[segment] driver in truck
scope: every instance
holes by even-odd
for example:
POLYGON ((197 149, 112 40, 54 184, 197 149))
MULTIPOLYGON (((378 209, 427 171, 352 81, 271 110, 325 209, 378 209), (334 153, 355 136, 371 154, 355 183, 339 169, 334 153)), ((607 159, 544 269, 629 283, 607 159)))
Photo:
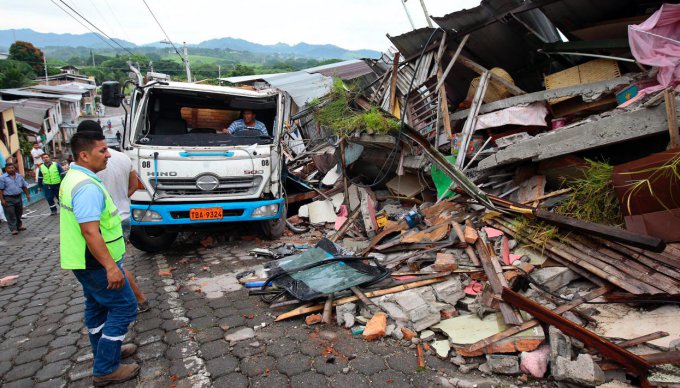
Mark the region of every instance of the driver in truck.
POLYGON ((255 119, 255 113, 251 110, 246 109, 241 112, 242 119, 235 120, 230 124, 228 128, 223 129, 222 132, 226 134, 233 134, 238 132, 244 130, 254 129, 259 131, 265 136, 269 136, 267 129, 265 124, 255 119))

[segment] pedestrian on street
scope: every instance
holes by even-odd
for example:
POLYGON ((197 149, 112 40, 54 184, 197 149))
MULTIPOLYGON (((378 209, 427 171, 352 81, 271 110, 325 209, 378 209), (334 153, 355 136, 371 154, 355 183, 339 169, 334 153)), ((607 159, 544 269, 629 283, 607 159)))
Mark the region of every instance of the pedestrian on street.
POLYGON ((9 229, 12 235, 17 235, 19 231, 27 230, 22 224, 23 207, 22 190, 30 202, 30 194, 28 190, 28 185, 24 178, 21 174, 17 173, 16 168, 13 163, 7 162, 5 166, 5 173, 0 176, 0 199, 8 224, 9 229))
POLYGON ((112 128, 112 123, 110 119, 108 120, 107 121, 107 125, 109 130, 113 129, 112 128))
MULTIPOLYGON (((137 190, 137 174, 129 157, 122 153, 110 148, 108 150, 111 156, 104 170, 97 172, 97 175, 101 180, 104 186, 109 192, 114 203, 118 209, 122 222, 123 233, 126 241, 129 239, 131 229, 130 212, 130 201, 129 197, 137 190)), ((130 283, 138 303, 138 311, 143 312, 148 311, 150 307, 147 299, 137 285, 134 274, 126 269, 126 277, 130 283)), ((77 132, 93 132, 103 135, 103 131, 100 125, 91 120, 85 120, 77 127, 77 132)))
POLYGON ((35 175, 37 178, 38 171, 40 167, 40 166, 43 162, 41 156, 45 153, 42 149, 40 143, 37 142, 33 144, 33 148, 31 151, 31 155, 32 157, 35 170, 35 175))
POLYGON ((93 382, 96 387, 114 383, 118 383, 132 379, 139 373, 140 367, 136 363, 124 364, 119 361, 137 351, 135 344, 122 345, 129 326, 137 317, 137 303, 129 282, 124 275, 123 259, 125 252, 125 243, 118 211, 110 195, 96 174, 105 168, 110 157, 104 135, 98 133, 84 132, 75 134, 71 140, 71 147, 75 160, 61 184, 59 198, 62 209, 60 216, 60 263, 62 269, 71 270, 82 286, 85 300, 84 316, 94 357, 93 368, 93 382))
POLYGON ((60 184, 65 174, 65 172, 59 163, 53 163, 49 154, 43 154, 42 156, 43 164, 40 166, 38 174, 38 187, 42 189, 45 197, 50 207, 51 215, 57 215, 57 205, 54 200, 58 198, 60 184))

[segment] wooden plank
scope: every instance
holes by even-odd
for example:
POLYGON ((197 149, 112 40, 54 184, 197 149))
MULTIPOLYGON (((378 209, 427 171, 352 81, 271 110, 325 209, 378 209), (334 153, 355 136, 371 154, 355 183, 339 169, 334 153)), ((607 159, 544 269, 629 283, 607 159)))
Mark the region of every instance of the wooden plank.
MULTIPOLYGON (((475 245, 479 254, 480 261, 491 287, 495 294, 500 295, 504 286, 508 286, 498 262, 495 257, 492 257, 485 243, 479 238, 475 245), (494 261, 496 262, 494 266, 494 261)), ((521 325, 523 322, 520 316, 509 304, 502 302, 499 303, 499 308, 506 324, 513 325, 521 325)))
POLYGON ((640 357, 652 365, 657 366, 655 365, 670 364, 680 364, 680 351, 670 351, 666 352, 657 353, 641 355, 640 357))
POLYGON ((583 221, 570 217, 560 215, 555 213, 540 209, 533 209, 533 214, 538 218, 551 224, 564 228, 581 232, 587 235, 593 235, 645 249, 651 250, 655 252, 662 252, 665 248, 665 244, 662 239, 637 233, 630 232, 626 230, 606 225, 583 221))
POLYGON ((638 337, 627 340, 617 343, 617 345, 621 347, 626 348, 642 344, 647 342, 666 337, 670 334, 662 331, 658 331, 653 333, 652 333, 638 337))
POLYGON ((595 349, 602 355, 619 363, 631 372, 645 379, 652 364, 646 361, 642 358, 593 333, 549 310, 535 302, 515 292, 508 288, 504 288, 501 295, 503 300, 522 310, 526 311, 538 320, 554 326, 561 330, 565 334, 581 341, 588 347, 595 349))
POLYGON ((633 278, 637 279, 644 283, 652 284, 656 288, 665 291, 670 294, 676 294, 680 293, 680 289, 677 283, 673 279, 662 274, 651 268, 645 266, 637 262, 620 255, 614 258, 606 254, 605 250, 591 245, 586 245, 581 243, 575 239, 564 235, 561 240, 572 246, 584 254, 616 267, 626 274, 633 278))
MULTIPOLYGON (((545 243, 529 237, 522 236, 533 243, 543 245, 553 253, 574 264, 581 267, 586 270, 634 294, 644 294, 645 292, 636 286, 641 282, 636 281, 634 286, 632 280, 622 275, 619 271, 614 268, 610 268, 611 274, 602 268, 602 263, 587 257, 577 256, 565 251, 558 245, 551 241, 545 243)), ((511 230, 511 226, 506 220, 500 220, 497 222, 511 230)), ((497 223, 493 222, 491 224, 496 226, 497 223)), ((653 293, 659 293, 659 290, 653 293)))
MULTIPOLYGON (((365 294, 368 298, 379 296, 405 291, 411 289, 420 287, 445 281, 446 277, 438 277, 433 279, 423 280, 397 286, 382 290, 367 292, 365 294)), ((323 310, 325 303, 323 304, 319 304, 302 308, 295 309, 277 316, 275 321, 279 321, 309 313, 323 310)), ((358 296, 349 296, 340 299, 336 299, 332 302, 333 306, 341 305, 359 300, 358 296)))
POLYGON ((396 52, 393 59, 393 63, 392 76, 390 85, 389 108, 389 112, 394 115, 394 111, 396 103, 396 88, 398 73, 399 61, 400 53, 396 52))
POLYGON ((460 141, 457 159, 456 160, 456 167, 461 170, 464 166, 465 159, 470 139, 474 133, 479 109, 481 105, 488 86, 489 78, 491 74, 488 70, 482 75, 474 95, 470 111, 460 135, 460 141))
POLYGON ((461 52, 466 43, 469 38, 469 35, 465 35, 460 43, 459 43, 457 48, 449 63, 443 73, 437 85, 436 89, 438 89, 442 86, 460 55, 461 52))
MULTIPOLYGON (((465 348, 466 352, 474 352, 480 350, 489 345, 534 327, 540 323, 537 319, 532 319, 517 326, 511 327, 503 331, 476 342, 465 348)), ((562 305, 552 311, 556 314, 561 314, 574 308, 584 303, 604 295, 609 292, 615 287, 612 286, 604 286, 594 290, 581 297, 573 299, 573 300, 562 305)))
POLYGON ((481 75, 488 71, 491 75, 491 80, 496 83, 500 84, 509 90, 514 96, 527 93, 515 85, 507 81, 494 73, 490 72, 489 70, 468 58, 462 55, 459 58, 460 63, 477 73, 481 75))

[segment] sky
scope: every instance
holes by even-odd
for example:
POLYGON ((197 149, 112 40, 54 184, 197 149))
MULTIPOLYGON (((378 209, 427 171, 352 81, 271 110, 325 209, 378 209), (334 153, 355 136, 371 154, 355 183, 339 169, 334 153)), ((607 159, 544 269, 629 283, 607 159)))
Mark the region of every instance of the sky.
MULTIPOLYGON (((145 0, 173 42, 185 41, 189 44, 196 44, 209 39, 225 37, 239 38, 262 44, 288 43, 333 44, 346 49, 369 49, 384 51, 391 45, 385 34, 396 36, 412 30, 401 0, 193 0, 145 0)), ((142 0, 63 0, 111 37, 123 39, 140 45, 159 41, 166 38, 142 0)), ((0 30, 27 28, 42 32, 82 34, 90 32, 57 7, 56 3, 68 10, 59 0, 0 0, 0 30)), ((442 16, 455 11, 476 6, 480 0, 423 0, 430 15, 442 16)), ((406 4, 416 28, 426 27, 427 23, 419 0, 408 0, 406 4)))

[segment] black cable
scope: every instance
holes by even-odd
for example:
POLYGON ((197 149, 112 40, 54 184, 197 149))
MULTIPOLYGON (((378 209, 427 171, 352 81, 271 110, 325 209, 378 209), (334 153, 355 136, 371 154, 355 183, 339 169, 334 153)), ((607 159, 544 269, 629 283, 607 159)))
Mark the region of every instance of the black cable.
POLYGON ((142 0, 145 5, 158 25, 161 30, 164 34, 166 38, 172 46, 177 54, 181 57, 184 63, 185 59, 180 53, 177 48, 169 37, 165 30, 164 29, 147 3, 146 0, 142 0))
POLYGON ((64 12, 71 17, 88 30, 100 39, 106 44, 110 46, 112 49, 117 50, 116 48, 98 34, 95 32, 90 28, 84 24, 74 16, 67 11, 58 4, 55 0, 51 0, 52 3, 64 12))
POLYGON ((134 55, 131 51, 126 48, 105 33, 98 27, 83 16, 77 11, 69 5, 63 0, 58 0, 85 21, 106 37, 125 51, 127 51, 130 55, 134 55))

